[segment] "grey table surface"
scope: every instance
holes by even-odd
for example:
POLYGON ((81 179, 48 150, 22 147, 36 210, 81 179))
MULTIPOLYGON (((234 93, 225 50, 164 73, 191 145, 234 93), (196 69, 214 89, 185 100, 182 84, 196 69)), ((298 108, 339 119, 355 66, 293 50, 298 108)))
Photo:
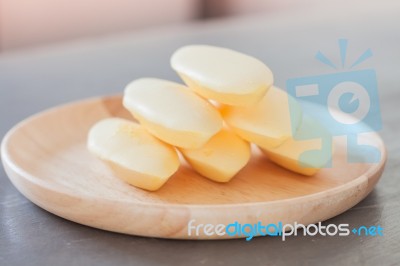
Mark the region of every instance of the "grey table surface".
POLYGON ((384 236, 312 237, 291 237, 284 242, 275 237, 260 237, 248 242, 243 240, 191 241, 168 240, 130 236, 98 230, 68 221, 51 214, 31 203, 13 187, 3 170, 0 170, 0 265, 190 265, 334 265, 400 265, 400 183, 398 179, 400 168, 400 114, 399 110, 400 98, 400 4, 393 1, 368 7, 368 2, 358 5, 344 5, 340 12, 333 12, 330 7, 321 8, 313 12, 301 10, 252 18, 231 19, 196 23, 154 30, 81 40, 71 43, 4 54, 0 55, 0 136, 4 135, 14 124, 32 114, 59 104, 88 97, 121 92, 126 83, 138 77, 149 76, 178 80, 178 76, 169 68, 169 57, 176 48, 189 43, 204 43, 230 47, 258 57, 269 65, 274 72, 277 85, 284 87, 287 78, 336 72, 314 59, 316 51, 321 50, 335 62, 339 62, 337 38, 349 38, 349 62, 353 60, 369 47, 375 55, 359 68, 374 68, 377 74, 383 123, 381 134, 387 146, 389 156, 384 174, 375 189, 365 200, 346 212, 331 219, 325 223, 347 223, 353 226, 368 225, 381 225, 384 229, 384 236))

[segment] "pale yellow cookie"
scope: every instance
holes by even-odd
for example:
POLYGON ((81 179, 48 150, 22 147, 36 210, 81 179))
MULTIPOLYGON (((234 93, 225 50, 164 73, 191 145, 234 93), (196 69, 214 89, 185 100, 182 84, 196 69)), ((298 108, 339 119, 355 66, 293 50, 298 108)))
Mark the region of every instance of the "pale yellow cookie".
POLYGON ((143 78, 134 81, 127 85, 123 100, 123 104, 142 125, 153 135, 170 144, 182 148, 197 148, 203 145, 222 128, 222 119, 218 111, 206 100, 200 97, 191 91, 185 86, 180 84, 164 80, 152 78, 143 78))
POLYGON ((216 182, 228 182, 247 164, 250 158, 250 144, 239 137, 235 133, 225 128, 211 138, 209 142, 199 149, 180 149, 181 152, 190 165, 200 174, 216 182))
POLYGON ((117 176, 132 185, 140 188, 152 191, 159 189, 177 170, 180 164, 176 150, 171 146, 163 142, 150 134, 143 127, 136 123, 128 120, 117 118, 110 118, 99 121, 90 130, 87 141, 88 150, 110 166, 117 176))
POLYGON ((243 106, 248 106, 256 103, 261 99, 273 83, 273 75, 270 69, 263 63, 259 60, 255 58, 230 49, 205 45, 190 45, 179 49, 171 56, 171 66, 179 75, 186 84, 197 93, 205 98, 217 101, 224 104, 243 106))
POLYGON ((260 146, 267 155, 270 160, 283 167, 290 170, 301 174, 310 176, 315 174, 320 169, 325 166, 328 161, 332 159, 332 136, 326 129, 315 120, 308 116, 304 116, 300 127, 294 138, 290 138, 277 148, 264 148, 260 146))
POLYGON ((302 111, 301 107, 294 98, 288 95, 285 91, 273 86, 259 102, 249 107, 227 106, 221 109, 221 113, 225 121, 239 136, 248 141, 264 147, 276 147, 292 136, 292 125, 295 132, 301 123, 302 111))

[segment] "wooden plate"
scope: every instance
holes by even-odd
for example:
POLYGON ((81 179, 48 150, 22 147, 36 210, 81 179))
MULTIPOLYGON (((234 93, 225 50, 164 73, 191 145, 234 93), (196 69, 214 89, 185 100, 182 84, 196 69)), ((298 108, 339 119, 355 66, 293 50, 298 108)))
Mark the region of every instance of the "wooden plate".
POLYGON ((255 149, 250 163, 229 184, 218 184, 196 174, 185 164, 158 192, 147 192, 129 185, 114 176, 112 172, 99 160, 87 152, 85 144, 89 128, 100 119, 112 116, 132 118, 123 108, 120 95, 80 101, 51 109, 33 116, 16 125, 3 140, 1 150, 4 167, 11 181, 19 191, 34 203, 52 213, 75 222, 106 230, 136 235, 167 238, 196 239, 228 238, 228 236, 207 236, 201 231, 199 237, 194 234, 188 236, 187 224, 194 218, 194 224, 227 224, 237 221, 241 223, 275 223, 279 222, 308 224, 326 220, 343 212, 355 205, 368 195, 380 178, 386 159, 386 152, 381 138, 375 133, 365 134, 363 141, 379 148, 382 154, 381 162, 375 164, 361 163, 346 163, 346 142, 339 138, 334 140, 335 150, 332 168, 322 169, 315 177, 307 177, 295 174, 279 167, 270 162, 255 149))

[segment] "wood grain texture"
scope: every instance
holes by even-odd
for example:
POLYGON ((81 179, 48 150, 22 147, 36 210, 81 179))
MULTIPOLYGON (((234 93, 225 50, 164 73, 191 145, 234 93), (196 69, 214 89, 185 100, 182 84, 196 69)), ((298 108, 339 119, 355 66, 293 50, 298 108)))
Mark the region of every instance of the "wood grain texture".
POLYGON ((379 164, 347 164, 345 143, 340 139, 335 140, 335 151, 332 168, 322 169, 315 177, 306 177, 291 172, 274 165, 254 147, 251 162, 228 184, 218 184, 196 174, 184 161, 176 174, 158 192, 148 192, 131 186, 114 176, 107 166, 88 152, 85 144, 89 128, 100 119, 113 116, 133 119, 122 106, 120 95, 86 100, 69 104, 40 113, 18 124, 7 134, 2 144, 2 156, 4 167, 10 179, 20 192, 37 205, 57 215, 82 224, 111 231, 144 236, 185 239, 190 238, 199 239, 222 238, 218 236, 187 236, 187 223, 194 218, 196 223, 227 224, 237 221, 241 223, 256 223, 260 221, 308 224, 326 220, 343 212, 355 205, 368 195, 381 176, 386 159, 386 152, 382 141, 376 133, 369 134, 366 140, 380 149, 383 155, 379 164))

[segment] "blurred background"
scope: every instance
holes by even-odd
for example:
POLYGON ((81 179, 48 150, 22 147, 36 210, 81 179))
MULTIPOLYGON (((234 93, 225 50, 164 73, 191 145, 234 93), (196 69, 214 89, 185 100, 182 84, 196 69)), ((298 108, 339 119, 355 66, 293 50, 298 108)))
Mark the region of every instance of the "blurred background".
POLYGON ((56 0, 0 0, 0 53, 13 50, 38 46, 77 39, 128 31, 145 29, 155 27, 185 23, 191 21, 212 19, 233 16, 244 16, 282 12, 290 9, 307 8, 317 5, 321 5, 325 1, 309 0, 167 0, 56 0))

